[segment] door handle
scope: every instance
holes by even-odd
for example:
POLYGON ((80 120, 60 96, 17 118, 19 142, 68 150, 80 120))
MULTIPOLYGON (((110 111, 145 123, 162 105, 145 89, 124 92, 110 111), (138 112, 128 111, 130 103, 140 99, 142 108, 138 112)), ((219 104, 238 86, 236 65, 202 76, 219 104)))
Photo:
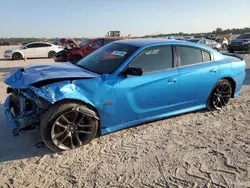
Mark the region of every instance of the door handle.
POLYGON ((214 69, 212 69, 211 68, 210 73, 216 73, 218 71, 214 69))
POLYGON ((178 80, 174 79, 168 79, 168 82, 170 83, 174 83, 178 80))

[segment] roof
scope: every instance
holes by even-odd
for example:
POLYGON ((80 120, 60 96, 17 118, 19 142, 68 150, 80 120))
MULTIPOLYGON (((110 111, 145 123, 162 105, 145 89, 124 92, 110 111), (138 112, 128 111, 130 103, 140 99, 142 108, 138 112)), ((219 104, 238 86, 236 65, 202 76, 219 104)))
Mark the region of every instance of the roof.
POLYGON ((120 40, 115 42, 117 43, 121 43, 131 45, 133 46, 140 47, 148 45, 167 43, 171 43, 171 44, 176 42, 177 43, 185 43, 185 41, 179 41, 166 39, 158 38, 146 38, 141 39, 134 39, 120 40))

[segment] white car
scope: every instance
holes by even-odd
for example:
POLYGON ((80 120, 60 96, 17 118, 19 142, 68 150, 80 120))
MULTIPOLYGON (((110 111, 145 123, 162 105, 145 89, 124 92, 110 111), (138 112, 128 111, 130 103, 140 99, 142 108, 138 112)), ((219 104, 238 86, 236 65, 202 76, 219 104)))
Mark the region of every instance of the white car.
POLYGON ((53 58, 56 53, 62 50, 63 49, 59 46, 53 44, 42 42, 34 42, 23 45, 19 48, 13 49, 9 49, 4 52, 4 57, 12 59, 17 60, 23 59, 24 57, 29 58, 39 58, 44 57, 53 58))

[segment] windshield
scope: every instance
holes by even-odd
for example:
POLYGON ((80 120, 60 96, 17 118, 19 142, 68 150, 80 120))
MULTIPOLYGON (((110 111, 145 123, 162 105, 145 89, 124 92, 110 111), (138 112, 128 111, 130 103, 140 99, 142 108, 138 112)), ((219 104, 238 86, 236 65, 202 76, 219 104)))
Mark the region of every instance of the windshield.
POLYGON ((81 48, 87 44, 87 43, 91 40, 87 39, 82 41, 78 44, 80 47, 81 48))
POLYGON ((79 66, 85 69, 98 74, 110 74, 116 70, 120 65, 138 49, 138 47, 132 46, 126 44, 116 43, 112 43, 100 48, 84 58, 80 60, 77 64, 79 66))
POLYGON ((250 39, 250 34, 241 34, 240 36, 235 39, 250 39))
POLYGON ((224 39, 223 38, 219 38, 214 41, 218 42, 223 42, 224 39))
POLYGON ((197 43, 200 41, 196 39, 190 39, 186 41, 197 43))

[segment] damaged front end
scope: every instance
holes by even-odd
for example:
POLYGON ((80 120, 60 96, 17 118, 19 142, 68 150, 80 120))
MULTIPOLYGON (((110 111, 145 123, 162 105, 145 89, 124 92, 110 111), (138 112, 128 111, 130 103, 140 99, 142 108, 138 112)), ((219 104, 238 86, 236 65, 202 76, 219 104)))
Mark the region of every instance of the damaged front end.
POLYGON ((28 89, 17 89, 7 88, 7 92, 9 95, 6 100, 4 106, 5 110, 5 114, 9 124, 12 129, 13 136, 18 136, 20 131, 23 131, 35 129, 36 127, 40 122, 40 117, 42 113, 45 109, 47 109, 50 104, 49 102, 36 95, 34 92, 28 89))

